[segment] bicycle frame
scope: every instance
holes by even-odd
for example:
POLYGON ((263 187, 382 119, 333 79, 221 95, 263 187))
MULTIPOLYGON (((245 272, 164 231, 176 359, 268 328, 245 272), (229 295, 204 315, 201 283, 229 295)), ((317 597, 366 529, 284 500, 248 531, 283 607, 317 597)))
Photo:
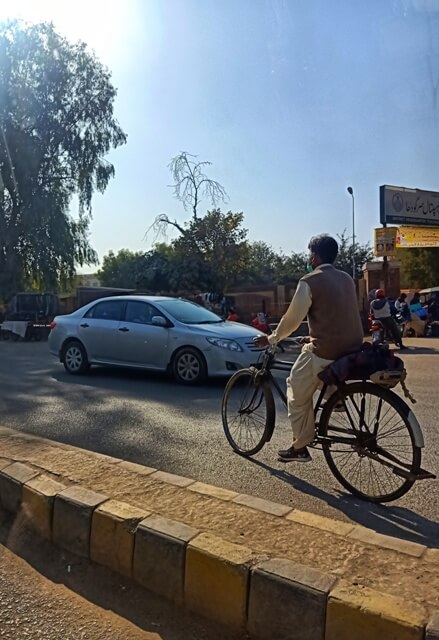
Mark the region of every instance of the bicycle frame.
MULTIPOLYGON (((259 370, 259 375, 262 375, 264 379, 268 381, 270 385, 275 388, 284 406, 287 408, 288 404, 287 398, 285 393, 277 381, 272 374, 273 370, 288 372, 289 373, 293 364, 292 362, 281 360, 277 360, 275 357, 275 349, 271 348, 266 350, 264 357, 259 370)), ((316 417, 318 412, 322 407, 323 400, 328 387, 328 385, 324 383, 321 389, 316 403, 314 407, 314 414, 316 417)), ((268 439, 269 442, 274 432, 274 424, 268 439)))
MULTIPOLYGON (((379 402, 377 414, 375 417, 375 424, 373 434, 368 429, 365 433, 361 427, 365 426, 364 413, 364 408, 360 407, 352 400, 358 419, 358 425, 354 420, 344 400, 342 402, 352 430, 352 437, 340 436, 335 435, 327 436, 321 435, 318 431, 319 423, 316 421, 316 436, 314 441, 310 446, 314 447, 320 444, 344 444, 347 446, 357 445, 359 441, 376 436, 382 405, 382 401, 379 402)), ((265 353, 258 373, 275 388, 283 404, 287 408, 288 403, 286 395, 270 371, 275 370, 290 372, 293 363, 281 360, 276 360, 275 355, 275 348, 268 348, 265 353)), ((320 391, 318 398, 314 407, 314 414, 316 418, 319 411, 322 408, 325 395, 328 389, 328 385, 324 383, 320 391)), ((393 462, 397 461, 401 468, 408 466, 395 458, 387 452, 380 451, 381 455, 385 455, 389 460, 379 460, 383 465, 394 469, 393 462)), ((423 475, 418 478, 435 478, 434 474, 422 470, 423 475)), ((267 441, 270 441, 274 431, 275 426, 274 423, 267 441)), ((337 385, 337 389, 342 392, 345 383, 337 385)), ((400 469, 397 474, 403 475, 408 473, 400 469)), ((375 454, 369 453, 365 455, 373 458, 375 454)), ((333 426, 331 431, 338 431, 337 427, 333 426)), ((346 429, 340 429, 341 432, 346 433, 346 429)))
MULTIPOLYGON (((326 460, 332 472, 339 482, 353 494, 378 502, 384 502, 398 498, 406 493, 416 480, 434 478, 433 474, 421 468, 420 448, 424 445, 418 423, 413 426, 414 419, 409 408, 404 401, 389 389, 384 390, 364 376, 340 382, 333 387, 322 382, 317 399, 313 407, 315 431, 314 440, 307 446, 322 449, 326 460), (384 436, 392 437, 391 433, 404 429, 406 438, 409 433, 411 440, 408 444, 398 445, 394 454, 391 440, 390 451, 379 435, 382 427, 384 436), (406 481, 393 484, 388 478, 390 472, 406 481), (367 486, 363 487, 361 469, 365 469, 367 486), (399 446, 411 449, 407 454, 400 454, 399 446), (386 428, 393 415, 398 417, 398 421, 386 428), (373 461, 382 467, 387 467, 387 471, 377 471, 373 461), (374 473, 371 487, 367 479, 374 473), (329 390, 331 397, 324 401, 329 390), (337 419, 337 412, 344 414, 337 419), (351 456, 346 464, 346 455, 351 456), (379 424, 387 419, 383 426, 379 424), (386 418, 390 409, 390 417, 386 418), (363 465, 362 458, 366 459, 363 465)), ((253 367, 244 369, 234 375, 226 387, 222 408, 223 424, 228 441, 237 453, 247 456, 254 455, 272 438, 276 422, 275 391, 285 408, 289 407, 287 393, 274 371, 289 373, 294 362, 276 359, 276 348, 271 346, 260 352, 259 362, 253 367), (245 389, 240 398, 235 396, 240 404, 235 410, 236 402, 231 403, 229 423, 229 398, 232 388, 245 382, 245 389), (246 433, 253 428, 253 420, 258 427, 257 434, 263 426, 262 434, 248 441, 246 433), (244 432, 244 441, 241 445, 242 437, 241 428, 244 432), (232 432, 237 427, 237 438, 232 432), (255 412, 255 418, 250 417, 255 412)))
MULTIPOLYGON (((274 370, 290 372, 293 362, 275 359, 275 349, 271 348, 266 350, 258 373, 275 388, 284 406, 287 408, 288 403, 286 395, 271 372, 274 370)), ((357 426, 343 400, 345 410, 354 435, 350 438, 341 436, 332 435, 329 437, 318 434, 318 423, 316 423, 316 437, 314 444, 330 443, 345 444, 350 446, 358 442, 358 436, 363 433, 361 428, 364 424, 364 416, 360 408, 354 403, 355 408, 359 418, 360 424, 357 426)), ((323 406, 323 401, 328 388, 328 384, 324 383, 323 384, 314 407, 314 415, 317 419, 317 415, 323 406)), ((271 438, 274 431, 274 425, 269 435, 268 442, 271 438)), ((341 390, 344 385, 338 385, 337 389, 341 390)), ((368 436, 377 435, 368 433, 368 436)), ((338 430, 334 426, 332 430, 338 430)), ((340 430, 345 433, 346 429, 340 430)))

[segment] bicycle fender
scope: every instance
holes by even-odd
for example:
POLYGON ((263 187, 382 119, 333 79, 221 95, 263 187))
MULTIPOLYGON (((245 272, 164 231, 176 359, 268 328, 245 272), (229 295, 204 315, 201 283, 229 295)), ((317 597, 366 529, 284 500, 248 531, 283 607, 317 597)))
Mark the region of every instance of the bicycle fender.
MULTIPOLYGON (((420 448, 424 448, 425 447, 423 434, 418 420, 413 412, 407 404, 401 399, 402 407, 407 419, 408 420, 413 431, 414 437, 415 445, 420 448)), ((396 395, 393 391, 391 392, 396 395)))
POLYGON ((423 434, 419 423, 415 415, 411 409, 408 410, 407 418, 412 428, 414 434, 415 444, 418 448, 423 448, 425 447, 423 434))
POLYGON ((275 428, 275 421, 274 419, 272 423, 269 427, 268 433, 265 442, 267 443, 271 441, 275 428))

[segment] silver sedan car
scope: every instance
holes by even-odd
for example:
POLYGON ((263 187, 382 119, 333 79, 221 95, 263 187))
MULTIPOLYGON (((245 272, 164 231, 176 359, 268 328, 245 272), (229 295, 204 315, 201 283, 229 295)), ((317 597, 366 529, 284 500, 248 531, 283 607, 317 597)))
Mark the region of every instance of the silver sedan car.
POLYGON ((134 296, 119 296, 100 299, 85 306, 68 315, 58 316, 54 319, 49 337, 49 346, 51 353, 57 356, 70 374, 82 374, 93 364, 132 367, 160 371, 170 371, 178 382, 186 384, 197 384, 209 376, 226 376, 239 369, 256 363, 261 350, 255 347, 252 340, 261 333, 251 327, 239 323, 224 321, 215 314, 201 306, 186 300, 168 297, 134 296))

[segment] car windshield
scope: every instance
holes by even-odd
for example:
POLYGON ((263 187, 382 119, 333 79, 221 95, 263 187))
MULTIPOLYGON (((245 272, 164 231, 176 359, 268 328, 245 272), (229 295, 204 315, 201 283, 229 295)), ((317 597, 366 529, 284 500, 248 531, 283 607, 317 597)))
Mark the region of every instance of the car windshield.
POLYGON ((180 322, 186 324, 214 324, 224 322, 219 316, 199 305, 185 300, 175 299, 173 300, 160 301, 160 306, 175 319, 180 322))

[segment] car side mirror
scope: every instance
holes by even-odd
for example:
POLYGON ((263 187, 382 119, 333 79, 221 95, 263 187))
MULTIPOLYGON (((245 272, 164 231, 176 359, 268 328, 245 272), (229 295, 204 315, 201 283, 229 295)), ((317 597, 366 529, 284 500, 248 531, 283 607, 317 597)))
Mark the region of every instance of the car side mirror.
POLYGON ((152 325, 161 327, 166 328, 168 327, 168 323, 166 319, 164 317, 160 316, 153 316, 151 320, 152 325))

